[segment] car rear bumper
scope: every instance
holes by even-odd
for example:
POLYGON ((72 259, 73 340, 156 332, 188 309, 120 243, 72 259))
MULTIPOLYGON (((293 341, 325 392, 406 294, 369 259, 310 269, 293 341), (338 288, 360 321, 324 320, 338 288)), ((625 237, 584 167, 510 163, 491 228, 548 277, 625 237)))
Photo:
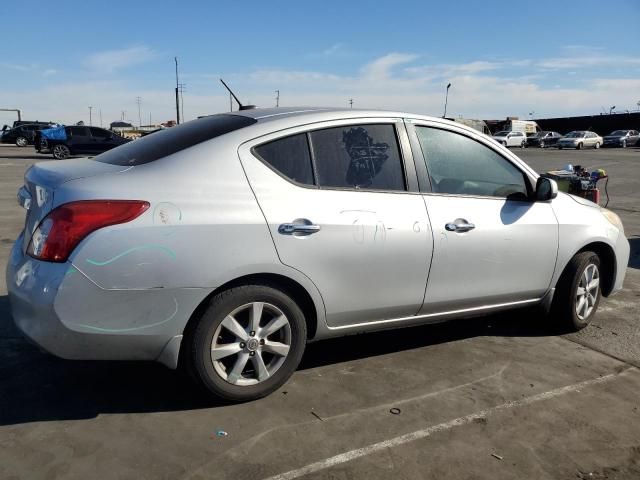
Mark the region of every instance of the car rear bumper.
MULTIPOLYGON (((14 323, 26 337, 48 352, 64 359, 105 360, 158 360, 174 367, 178 359, 168 359, 163 351, 172 339, 181 335, 187 320, 203 294, 201 289, 159 290, 130 290, 122 291, 101 289, 69 262, 57 263, 39 261, 22 253, 22 234, 13 247, 6 270, 6 281, 14 323)), ((179 350, 175 349, 173 355, 177 356, 179 350)))

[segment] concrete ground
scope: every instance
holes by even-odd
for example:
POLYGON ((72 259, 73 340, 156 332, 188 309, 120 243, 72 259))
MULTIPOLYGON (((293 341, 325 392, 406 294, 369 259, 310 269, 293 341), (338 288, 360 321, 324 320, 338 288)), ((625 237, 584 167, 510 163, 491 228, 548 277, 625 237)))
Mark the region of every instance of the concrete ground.
MULTIPOLYGON (((43 354, 23 340, 11 322, 4 280, 0 281, 0 479, 98 478, 237 479, 473 478, 640 479, 640 149, 585 151, 529 150, 515 151, 539 172, 554 169, 569 163, 605 168, 609 174, 610 207, 622 217, 632 249, 624 292, 603 301, 594 323, 578 334, 565 334, 543 324, 535 311, 520 311, 449 323, 331 340, 309 345, 300 368, 286 385, 268 398, 241 405, 220 405, 205 399, 176 373, 151 363, 65 361, 43 354)), ((39 157, 32 150, 0 146, 0 269, 4 269, 11 245, 23 225, 23 213, 14 200, 26 167, 39 157)))

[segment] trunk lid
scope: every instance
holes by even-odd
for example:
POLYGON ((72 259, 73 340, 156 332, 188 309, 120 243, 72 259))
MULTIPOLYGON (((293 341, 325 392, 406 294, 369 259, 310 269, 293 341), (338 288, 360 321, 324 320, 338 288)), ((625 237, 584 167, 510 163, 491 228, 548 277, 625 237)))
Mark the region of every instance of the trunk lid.
POLYGON ((25 251, 31 239, 32 234, 42 220, 53 209, 55 190, 62 184, 72 180, 106 174, 118 173, 131 168, 127 166, 112 165, 82 158, 83 159, 73 159, 56 162, 48 162, 38 163, 29 168, 25 174, 25 181, 18 193, 18 201, 26 209, 26 213, 23 249, 25 251))

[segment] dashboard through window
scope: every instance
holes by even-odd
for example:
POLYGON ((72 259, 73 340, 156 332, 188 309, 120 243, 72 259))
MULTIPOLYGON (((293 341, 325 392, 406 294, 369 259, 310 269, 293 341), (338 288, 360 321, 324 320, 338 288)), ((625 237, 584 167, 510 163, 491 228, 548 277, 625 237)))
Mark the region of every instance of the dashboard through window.
POLYGON ((425 157, 433 192, 437 193, 495 197, 517 200, 527 200, 528 196, 527 184, 523 172, 493 150, 472 139, 460 134, 432 127, 416 126, 416 132, 425 157))

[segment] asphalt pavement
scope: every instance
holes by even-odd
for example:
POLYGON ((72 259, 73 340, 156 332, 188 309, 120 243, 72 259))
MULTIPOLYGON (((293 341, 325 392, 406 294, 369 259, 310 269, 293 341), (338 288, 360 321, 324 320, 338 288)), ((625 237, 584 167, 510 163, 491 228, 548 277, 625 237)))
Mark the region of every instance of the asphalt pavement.
MULTIPOLYGON (((624 291, 601 302, 598 316, 588 328, 576 334, 565 334, 542 320, 536 311, 522 310, 455 322, 348 337, 310 344, 298 370, 287 384, 266 399, 239 405, 225 405, 206 399, 181 376, 158 364, 127 362, 75 362, 53 358, 26 342, 12 324, 4 281, 0 281, 0 479, 100 478, 237 479, 473 478, 636 479, 640 477, 640 149, 569 151, 527 149, 514 151, 539 172, 556 169, 567 163, 608 170, 610 207, 622 217, 632 249, 624 291)), ((40 158, 30 149, 0 146, 0 269, 4 270, 11 245, 22 227, 25 215, 14 199, 27 166, 40 158)))

